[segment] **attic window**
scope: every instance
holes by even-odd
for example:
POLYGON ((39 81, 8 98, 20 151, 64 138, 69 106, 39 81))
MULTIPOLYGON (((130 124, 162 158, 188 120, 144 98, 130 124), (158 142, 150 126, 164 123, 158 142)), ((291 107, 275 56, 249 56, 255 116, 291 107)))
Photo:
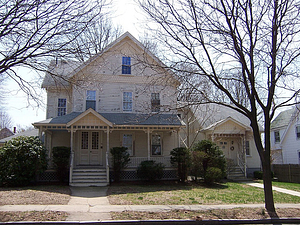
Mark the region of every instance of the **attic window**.
POLYGON ((129 57, 122 57, 122 74, 131 74, 131 58, 129 57))

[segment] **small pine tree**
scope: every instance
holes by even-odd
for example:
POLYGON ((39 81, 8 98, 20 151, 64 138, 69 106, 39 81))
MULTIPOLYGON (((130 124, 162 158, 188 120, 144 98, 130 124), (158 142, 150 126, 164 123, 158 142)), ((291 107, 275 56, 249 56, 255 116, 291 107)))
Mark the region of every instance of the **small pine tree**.
POLYGON ((114 181, 119 183, 121 175, 121 171, 125 168, 126 168, 130 161, 130 156, 127 150, 127 147, 114 147, 110 149, 110 153, 111 153, 113 159, 112 162, 113 165, 114 181))
POLYGON ((185 182, 187 179, 188 171, 190 163, 190 152, 187 148, 183 147, 177 147, 179 148, 175 148, 170 152, 171 158, 171 164, 177 167, 177 171, 179 179, 181 182, 185 182))

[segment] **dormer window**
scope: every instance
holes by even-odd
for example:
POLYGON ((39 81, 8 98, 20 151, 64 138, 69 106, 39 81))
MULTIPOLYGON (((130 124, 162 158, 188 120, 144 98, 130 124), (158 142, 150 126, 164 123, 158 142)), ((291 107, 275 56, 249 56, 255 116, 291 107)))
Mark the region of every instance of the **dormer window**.
POLYGON ((87 90, 86 97, 86 110, 90 108, 94 109, 95 111, 96 109, 96 91, 92 90, 87 90))
POLYGON ((131 58, 129 57, 122 57, 122 74, 131 74, 131 58))

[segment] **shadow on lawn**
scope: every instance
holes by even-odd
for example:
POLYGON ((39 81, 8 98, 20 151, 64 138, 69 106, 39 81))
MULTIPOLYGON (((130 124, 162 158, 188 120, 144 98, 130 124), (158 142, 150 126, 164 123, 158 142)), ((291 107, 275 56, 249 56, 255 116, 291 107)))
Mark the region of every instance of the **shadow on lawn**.
POLYGON ((180 183, 175 181, 160 181, 150 182, 137 181, 133 182, 128 182, 112 183, 109 187, 107 194, 108 196, 111 195, 125 194, 134 193, 155 192, 162 191, 186 190, 198 189, 217 189, 215 190, 223 189, 227 189, 228 185, 225 183, 216 183, 208 186, 202 182, 195 183, 195 182, 180 183))

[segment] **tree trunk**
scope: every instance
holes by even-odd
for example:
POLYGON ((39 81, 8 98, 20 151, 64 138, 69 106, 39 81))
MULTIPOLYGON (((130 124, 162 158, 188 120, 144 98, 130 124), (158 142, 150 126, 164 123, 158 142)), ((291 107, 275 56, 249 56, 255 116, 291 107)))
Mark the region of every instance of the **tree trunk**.
MULTIPOLYGON (((270 160, 264 160, 269 162, 262 162, 263 170, 263 180, 264 186, 265 202, 265 206, 266 210, 270 213, 275 213, 275 209, 273 196, 272 183, 271 169, 270 160)), ((266 158, 268 158, 267 156, 266 158)))

